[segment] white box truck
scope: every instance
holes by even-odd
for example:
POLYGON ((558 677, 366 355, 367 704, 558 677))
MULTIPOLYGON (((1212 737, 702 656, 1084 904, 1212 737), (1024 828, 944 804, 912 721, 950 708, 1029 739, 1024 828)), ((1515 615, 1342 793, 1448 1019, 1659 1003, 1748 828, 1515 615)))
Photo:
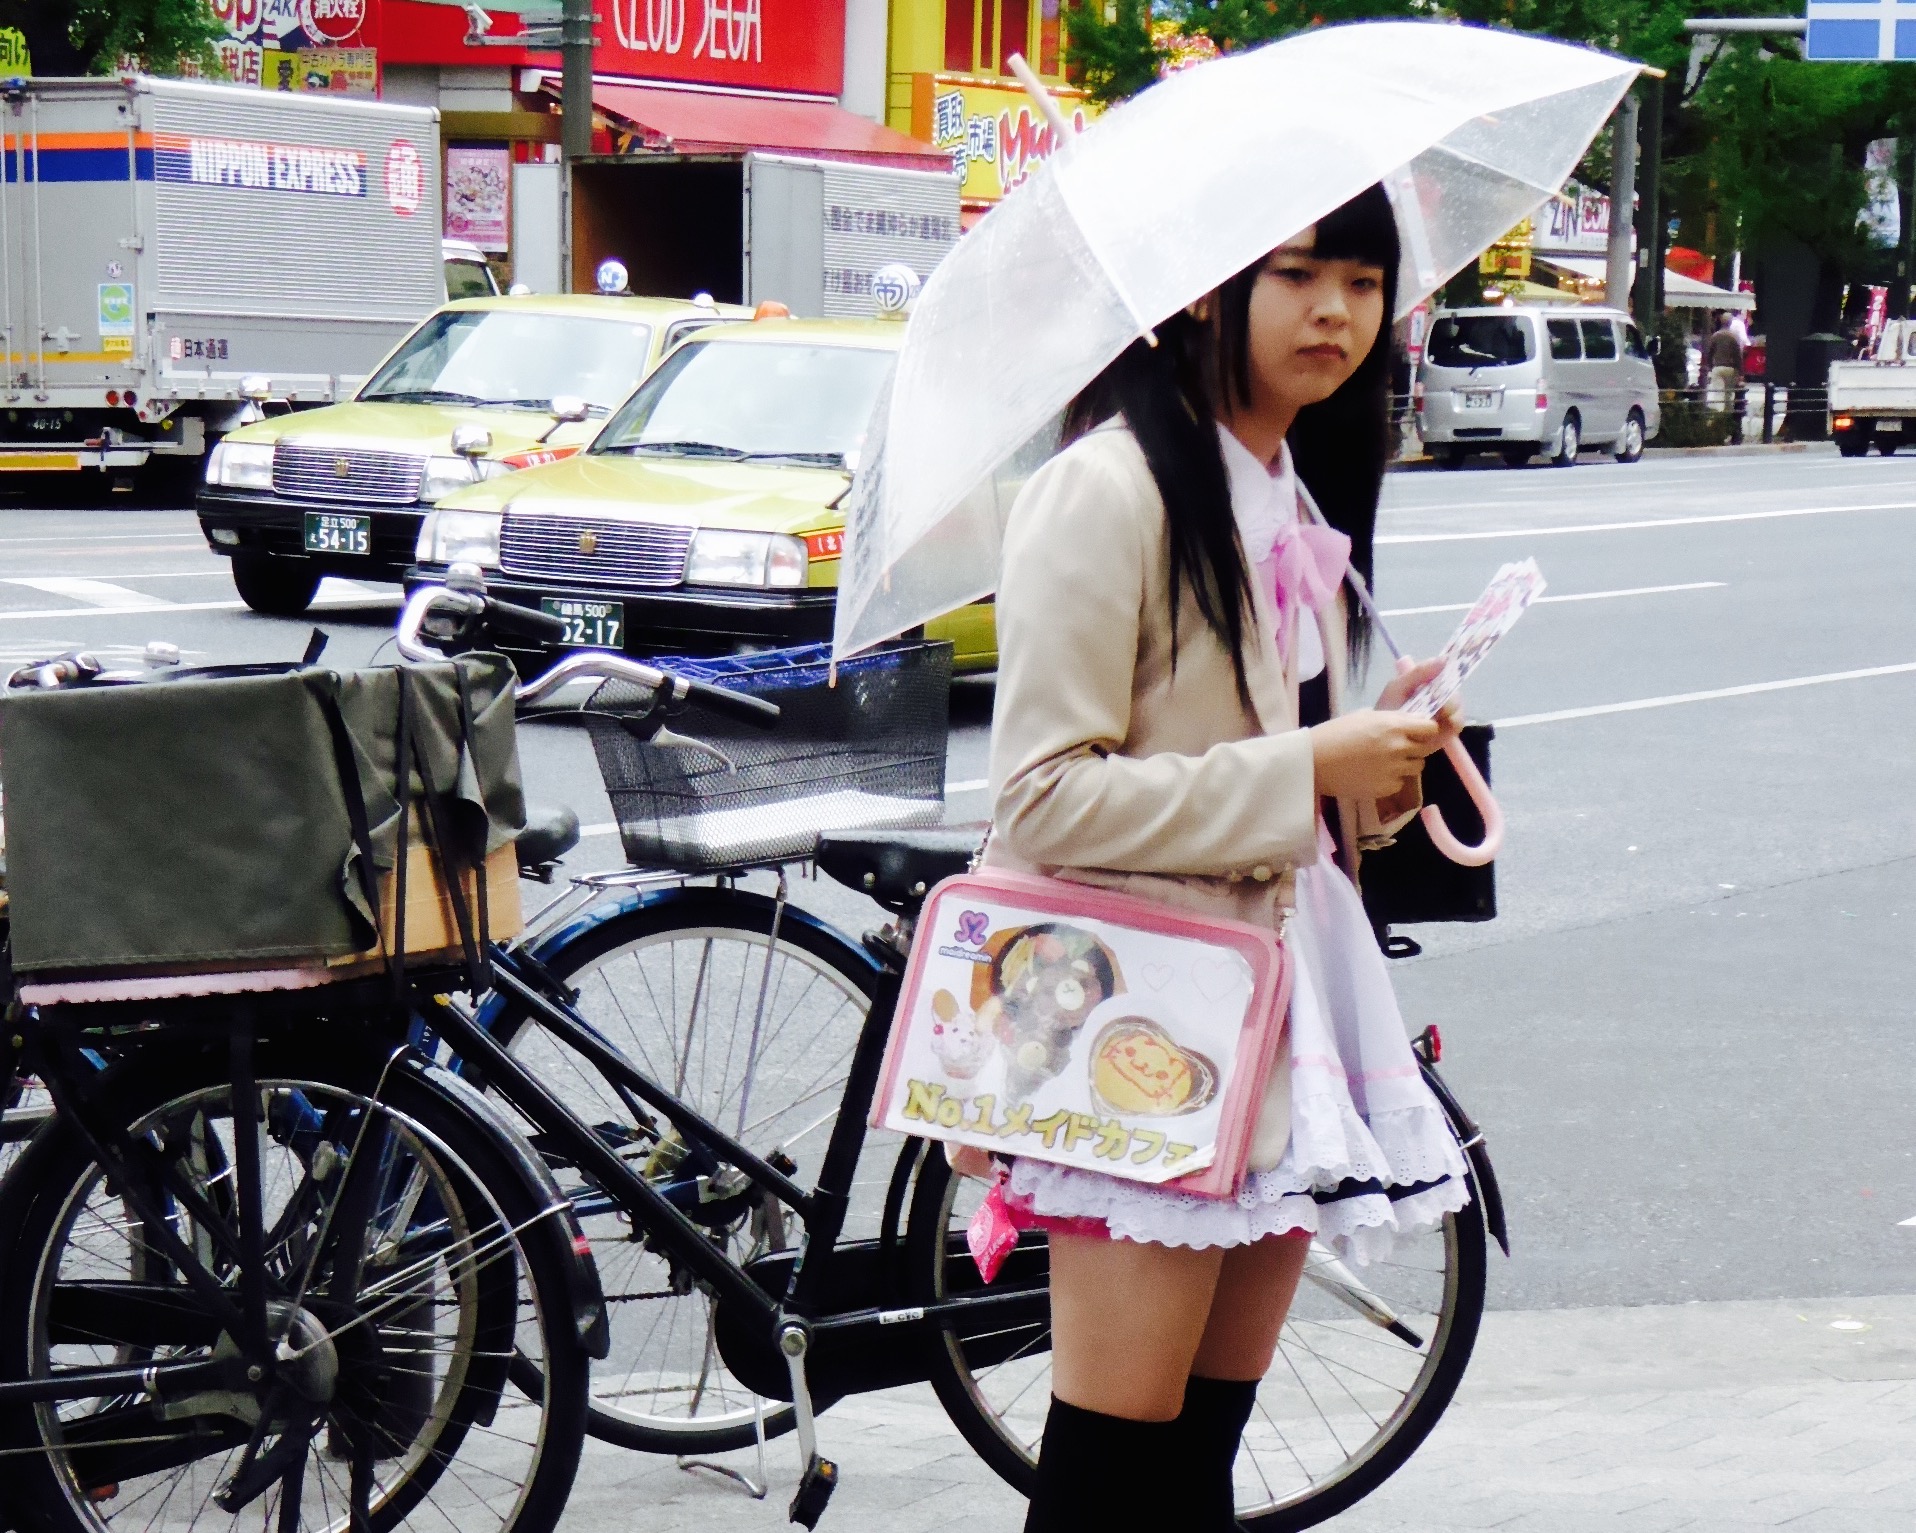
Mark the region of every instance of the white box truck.
POLYGON ((444 298, 435 110, 127 76, 119 79, 40 79, 0 83, 0 329, 7 360, 0 381, 0 471, 103 470, 119 475, 146 468, 193 480, 210 441, 272 400, 294 408, 346 398, 393 345, 444 298))
POLYGON ((731 154, 645 153, 578 163, 571 171, 571 285, 575 291, 593 292, 598 264, 611 257, 626 266, 632 291, 654 296, 690 298, 703 290, 720 302, 781 302, 800 318, 871 317, 871 275, 885 265, 905 264, 923 279, 960 237, 959 183, 948 173, 741 150, 731 154))

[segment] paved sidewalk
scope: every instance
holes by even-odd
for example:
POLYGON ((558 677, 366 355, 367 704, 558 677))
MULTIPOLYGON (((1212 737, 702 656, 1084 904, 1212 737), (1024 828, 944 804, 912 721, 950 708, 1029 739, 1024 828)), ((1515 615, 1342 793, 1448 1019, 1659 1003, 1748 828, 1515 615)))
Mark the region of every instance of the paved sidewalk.
MULTIPOLYGON (((1491 1313, 1459 1399, 1416 1458, 1369 1501, 1327 1526, 1345 1533, 1679 1533, 1737 1533, 1772 1527, 1815 1533, 1881 1533, 1916 1526, 1916 1295, 1807 1303, 1758 1301, 1646 1307, 1491 1313)), ((827 1533, 933 1529, 945 1533, 1014 1533, 1023 1505, 968 1453, 926 1389, 849 1400, 821 1419, 824 1449, 841 1464, 842 1485, 821 1527, 827 1533)), ((768 1447, 771 1494, 758 1502, 725 1479, 593 1445, 563 1527, 567 1533, 768 1533, 782 1527, 795 1476, 790 1438, 768 1447)), ((726 1460, 749 1468, 748 1452, 726 1460)))

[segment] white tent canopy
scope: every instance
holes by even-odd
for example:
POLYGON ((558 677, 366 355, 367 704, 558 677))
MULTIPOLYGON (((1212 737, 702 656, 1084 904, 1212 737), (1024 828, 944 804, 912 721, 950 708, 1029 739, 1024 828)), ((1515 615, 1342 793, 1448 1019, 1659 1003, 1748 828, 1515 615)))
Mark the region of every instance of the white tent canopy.
MULTIPOLYGON (((1725 289, 1666 268, 1664 275, 1665 308, 1706 308, 1716 310, 1753 311, 1757 304, 1753 294, 1725 289)), ((1603 281, 1608 273, 1603 260, 1546 255, 1538 255, 1537 260, 1581 277, 1603 281)))

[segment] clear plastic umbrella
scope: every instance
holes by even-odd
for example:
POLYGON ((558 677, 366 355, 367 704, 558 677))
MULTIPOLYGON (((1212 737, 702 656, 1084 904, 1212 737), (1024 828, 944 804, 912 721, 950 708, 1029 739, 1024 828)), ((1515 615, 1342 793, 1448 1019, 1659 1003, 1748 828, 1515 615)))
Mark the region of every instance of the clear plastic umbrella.
POLYGON ((850 498, 835 633, 838 654, 854 653, 995 590, 1002 528, 1018 486, 1052 451, 1056 419, 1067 402, 1132 340, 1374 183, 1384 182, 1396 209, 1404 255, 1398 290, 1402 313, 1556 193, 1637 73, 1639 65, 1597 51, 1509 32, 1442 23, 1380 22, 1321 29, 1182 71, 1096 121, 983 220, 936 269, 916 302, 891 388, 878 405, 850 498))

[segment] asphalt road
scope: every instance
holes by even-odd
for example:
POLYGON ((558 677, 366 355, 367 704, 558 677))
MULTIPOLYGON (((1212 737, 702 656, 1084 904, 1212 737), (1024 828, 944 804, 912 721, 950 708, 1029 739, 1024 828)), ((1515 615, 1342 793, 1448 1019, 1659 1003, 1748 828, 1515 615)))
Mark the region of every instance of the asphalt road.
MULTIPOLYGON (((1916 1067, 1910 939, 1916 928, 1916 461, 1811 454, 1654 458, 1628 468, 1590 459, 1572 471, 1490 468, 1393 476, 1382 526, 1377 593, 1405 650, 1430 652, 1500 562, 1536 555, 1551 592, 1473 681, 1470 711, 1499 723, 1494 772, 1511 828, 1499 871, 1502 916, 1486 926, 1418 929, 1427 951, 1397 968, 1407 1016, 1442 1026, 1451 1080, 1484 1124, 1510 1203, 1514 1257, 1493 1267, 1493 1305, 1509 1309, 1916 1293, 1916 1121, 1909 1108, 1916 1067)), ((193 662, 297 656, 311 626, 244 613, 185 511, 31 507, 26 488, 0 503, 0 660, 15 663, 81 643, 126 660, 150 637, 177 642, 193 662)), ((572 802, 590 827, 575 868, 615 866, 619 851, 589 753, 575 736, 527 731, 525 773, 536 796, 572 802)), ((342 664, 371 659, 388 637, 396 598, 386 589, 332 584, 314 615, 342 664)), ((991 686, 968 681, 957 689, 948 776, 952 819, 981 818, 991 686)), ((826 884, 803 884, 798 897, 855 927, 872 907, 826 884)))

